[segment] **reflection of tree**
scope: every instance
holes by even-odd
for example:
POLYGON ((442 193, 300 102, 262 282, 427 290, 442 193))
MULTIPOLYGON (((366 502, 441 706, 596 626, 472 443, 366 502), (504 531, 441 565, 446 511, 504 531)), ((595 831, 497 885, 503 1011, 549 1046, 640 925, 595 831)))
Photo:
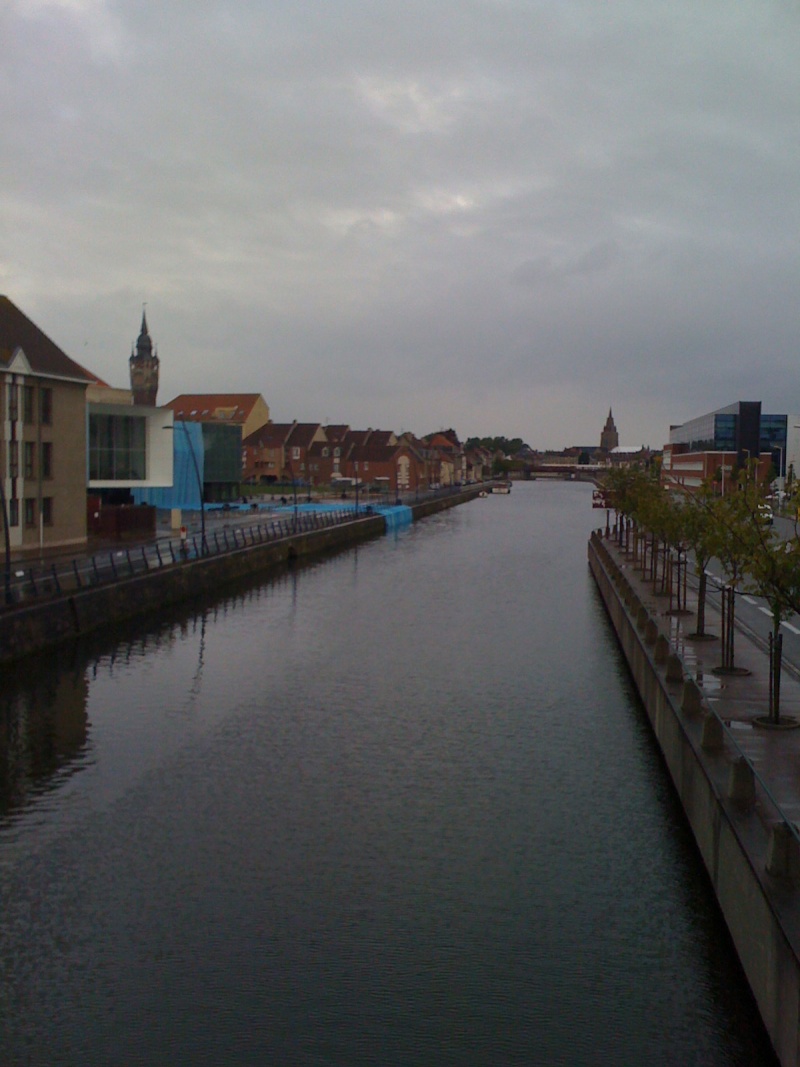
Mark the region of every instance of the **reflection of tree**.
POLYGON ((80 768, 79 758, 87 745, 88 719, 87 710, 88 680, 84 672, 58 671, 54 666, 52 670, 12 673, 5 679, 0 701, 0 817, 24 805, 30 796, 51 789, 55 774, 72 773, 80 768))

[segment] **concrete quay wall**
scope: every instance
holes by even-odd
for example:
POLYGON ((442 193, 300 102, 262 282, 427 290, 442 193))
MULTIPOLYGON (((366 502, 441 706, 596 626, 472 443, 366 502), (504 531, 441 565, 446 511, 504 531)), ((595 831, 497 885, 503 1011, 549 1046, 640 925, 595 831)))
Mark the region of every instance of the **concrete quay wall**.
POLYGON ((386 523, 382 516, 375 515, 319 530, 311 531, 209 557, 195 559, 117 582, 84 589, 69 595, 13 610, 0 616, 0 662, 8 662, 121 621, 159 611, 165 607, 205 595, 217 593, 227 584, 236 580, 265 574, 296 559, 323 553, 383 535, 386 523))
POLYGON ((652 614, 643 603, 635 581, 629 578, 616 547, 603 540, 599 530, 589 541, 589 565, 633 677, 692 831, 772 1044, 783 1067, 800 1067, 800 859, 796 839, 762 790, 748 761, 739 755, 719 717, 710 710, 698 686, 670 645, 666 620, 652 614))
MULTIPOLYGON (((71 594, 24 606, 0 614, 0 663, 12 661, 121 621, 157 612, 165 607, 219 592, 227 583, 268 573, 294 559, 330 552, 384 534, 386 526, 383 515, 373 514, 335 526, 286 537, 265 543, 155 569, 146 574, 76 591, 71 594)), ((471 486, 458 493, 412 505, 413 520, 417 520, 473 499, 481 490, 481 486, 471 486)))
POLYGON ((466 487, 461 491, 445 497, 437 497, 418 503, 410 505, 414 521, 469 501, 477 497, 485 488, 481 483, 466 487))

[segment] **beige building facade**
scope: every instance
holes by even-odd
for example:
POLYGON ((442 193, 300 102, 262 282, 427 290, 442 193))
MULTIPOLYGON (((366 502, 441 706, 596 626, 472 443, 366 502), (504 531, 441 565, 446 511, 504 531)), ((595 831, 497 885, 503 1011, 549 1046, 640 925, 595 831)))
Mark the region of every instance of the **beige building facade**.
POLYGON ((91 377, 64 353, 7 298, 0 295, 0 470, 3 535, 0 539, 0 558, 4 558, 8 542, 12 558, 47 549, 79 547, 86 543, 86 391, 91 377))

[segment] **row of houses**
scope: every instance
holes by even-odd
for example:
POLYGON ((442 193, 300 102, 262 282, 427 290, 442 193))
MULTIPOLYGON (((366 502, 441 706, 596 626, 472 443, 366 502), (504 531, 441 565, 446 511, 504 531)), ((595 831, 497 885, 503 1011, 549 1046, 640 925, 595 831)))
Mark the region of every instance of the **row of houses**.
POLYGON ((191 394, 178 396, 168 405, 177 421, 216 425, 225 424, 239 425, 241 432, 241 470, 237 476, 242 485, 297 484, 307 487, 358 485, 395 494, 481 480, 490 469, 493 456, 485 449, 465 450, 453 429, 443 430, 420 438, 411 433, 374 429, 358 430, 346 425, 303 422, 275 422, 269 416, 268 406, 259 394, 191 394))
POLYGON ((210 427, 237 426, 241 434, 241 466, 236 473, 236 482, 242 486, 297 485, 307 488, 359 486, 399 494, 481 480, 490 473, 493 456, 485 449, 465 450, 454 429, 442 430, 420 438, 412 434, 376 429, 356 430, 345 424, 274 422, 269 416, 269 409, 261 394, 182 394, 167 404, 177 423, 200 423, 206 433, 210 427))
POLYGON ((452 429, 423 437, 374 429, 359 430, 343 425, 271 421, 269 407, 260 394, 182 394, 157 407, 158 357, 150 339, 144 314, 138 342, 130 360, 131 389, 113 388, 69 357, 6 296, 0 296, 0 503, 3 525, 0 558, 11 559, 42 550, 82 548, 92 530, 110 532, 109 512, 139 503, 169 508, 197 507, 204 502, 232 500, 248 487, 278 483, 316 488, 379 490, 392 495, 482 479, 493 458, 481 450, 467 453, 452 429))

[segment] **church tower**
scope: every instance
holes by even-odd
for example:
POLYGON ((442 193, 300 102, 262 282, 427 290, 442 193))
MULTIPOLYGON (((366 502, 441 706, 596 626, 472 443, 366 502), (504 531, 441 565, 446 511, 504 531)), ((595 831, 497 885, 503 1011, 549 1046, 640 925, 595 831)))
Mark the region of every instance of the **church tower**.
POLYGON ((609 409, 609 413, 603 430, 601 434, 600 449, 607 452, 611 451, 619 445, 619 436, 613 418, 611 409, 609 409))
POLYGON ((159 380, 159 360, 148 331, 144 308, 143 310, 141 330, 135 346, 135 353, 133 349, 129 362, 131 388, 135 405, 155 406, 159 380))

